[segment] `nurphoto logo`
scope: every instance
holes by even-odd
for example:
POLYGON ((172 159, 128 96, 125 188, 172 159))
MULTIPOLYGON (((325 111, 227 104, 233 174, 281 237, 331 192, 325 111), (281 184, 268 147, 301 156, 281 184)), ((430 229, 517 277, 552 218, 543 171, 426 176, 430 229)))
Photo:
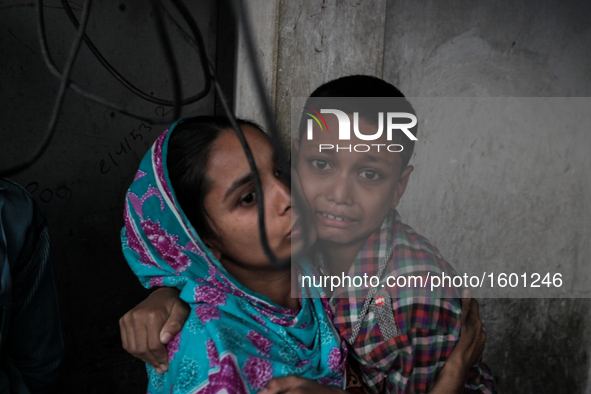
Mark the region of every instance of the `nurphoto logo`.
MULTIPOLYGON (((322 114, 333 114, 337 117, 339 130, 339 140, 346 141, 351 139, 351 126, 349 116, 343 111, 335 109, 321 109, 320 113, 310 108, 304 107, 304 109, 312 112, 303 112, 312 118, 307 120, 307 140, 313 140, 313 125, 315 120, 320 128, 321 132, 328 131, 327 123, 322 114)), ((407 112, 386 112, 386 136, 388 141, 392 141, 394 132, 397 131, 402 131, 410 140, 417 141, 417 138, 408 130, 417 125, 417 119, 415 115, 407 112), (411 122, 401 123, 394 122, 402 119, 407 119, 411 122)), ((390 152, 402 152, 403 146, 399 144, 374 144, 339 145, 329 144, 319 144, 319 151, 336 149, 336 151, 342 150, 358 152, 368 152, 373 147, 379 152, 381 148, 385 149, 390 152)), ((374 141, 378 139, 383 135, 384 129, 384 112, 378 112, 378 130, 373 134, 363 134, 359 129, 359 112, 353 112, 353 132, 358 139, 365 141, 374 141)))

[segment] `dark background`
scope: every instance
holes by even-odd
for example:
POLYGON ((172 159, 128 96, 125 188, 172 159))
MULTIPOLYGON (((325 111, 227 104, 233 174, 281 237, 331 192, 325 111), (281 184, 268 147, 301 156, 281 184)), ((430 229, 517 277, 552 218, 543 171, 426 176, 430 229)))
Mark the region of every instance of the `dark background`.
MULTIPOLYGON (((126 312, 148 295, 127 265, 121 251, 119 232, 123 225, 123 207, 124 195, 144 154, 165 127, 130 118, 97 105, 68 92, 52 143, 39 162, 11 179, 26 187, 45 212, 49 226, 60 297, 67 352, 56 393, 143 393, 147 387, 144 363, 134 359, 121 348, 118 320, 126 312)), ((0 91, 1 121, 0 130, 0 168, 4 169, 29 157, 40 142, 49 118, 59 81, 47 69, 43 61, 38 40, 36 8, 33 1, 0 1, 0 91)), ((149 1, 140 0, 110 1, 94 0, 86 32, 110 63, 140 89, 161 98, 172 99, 170 75, 159 43, 149 1)), ((235 26, 226 3, 212 0, 185 1, 205 38, 209 57, 217 63, 217 71, 228 97, 233 97, 235 26)), ((83 45, 74 68, 73 80, 86 89, 149 116, 163 116, 171 110, 143 100, 123 87, 109 74, 83 45)), ((75 30, 58 0, 45 3, 46 28, 51 52, 59 68, 63 67, 75 30)), ((175 28, 167 23, 179 66, 184 98, 203 88, 203 77, 197 55, 175 28)), ((215 95, 211 92, 205 99, 184 109, 183 114, 212 114, 220 111, 215 95)), ((80 19, 82 0, 69 2, 80 19)), ((171 13, 174 7, 165 3, 171 13)))

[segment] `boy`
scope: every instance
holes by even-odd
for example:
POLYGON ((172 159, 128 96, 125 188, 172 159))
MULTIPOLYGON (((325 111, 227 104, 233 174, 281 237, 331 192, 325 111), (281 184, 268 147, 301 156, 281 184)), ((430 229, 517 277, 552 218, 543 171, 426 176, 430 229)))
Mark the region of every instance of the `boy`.
MULTIPOLYGON (((392 112, 415 114, 412 108, 395 87, 377 78, 365 76, 351 76, 335 80, 321 86, 311 96, 304 107, 318 123, 308 122, 308 115, 303 116, 299 131, 299 138, 293 141, 293 160, 302 183, 303 193, 311 209, 318 240, 314 248, 319 268, 334 277, 377 276, 381 284, 389 276, 441 274, 453 275, 453 269, 426 240, 400 221, 396 208, 404 192, 413 168, 408 163, 415 144, 408 134, 416 135, 416 126, 406 130, 394 130, 390 136, 386 129, 393 119, 382 119, 382 135, 368 141, 379 125, 378 114, 392 112), (340 122, 350 122, 349 139, 341 140, 340 122), (318 121, 321 109, 339 109, 324 116, 318 121), (350 99, 360 97, 381 97, 385 99, 350 99)), ((334 313, 334 323, 342 337, 346 339, 359 366, 367 387, 372 392, 420 393, 428 391, 437 373, 450 355, 459 337, 461 314, 459 299, 428 297, 420 299, 406 297, 404 291, 396 287, 348 286, 337 286, 331 300, 331 308, 334 313)), ((476 365, 470 372, 465 387, 470 391, 491 393, 496 391, 492 379, 484 366, 476 365)))
MULTIPOLYGON (((351 347, 353 357, 358 361, 366 383, 373 392, 427 392, 437 372, 451 353, 459 337, 461 309, 458 299, 449 294, 421 294, 422 298, 409 298, 420 290, 387 284, 388 277, 413 276, 426 280, 429 276, 443 273, 454 276, 455 272, 428 241, 402 222, 395 209, 404 193, 413 167, 408 165, 414 146, 416 127, 394 129, 388 136, 389 123, 408 124, 415 112, 398 89, 382 80, 367 76, 350 76, 331 81, 315 90, 305 104, 305 112, 324 117, 320 123, 308 121, 309 116, 303 115, 298 138, 293 141, 292 152, 304 195, 310 206, 318 239, 314 247, 320 267, 337 288, 331 299, 335 325, 351 347), (363 278, 377 277, 374 284, 349 284, 354 277, 363 278), (348 117, 350 135, 340 135, 347 122, 343 115, 348 117), (388 119, 387 113, 393 113, 409 119, 388 119)), ((477 364, 470 372, 465 388, 477 392, 495 392, 494 383, 486 367, 477 364)))

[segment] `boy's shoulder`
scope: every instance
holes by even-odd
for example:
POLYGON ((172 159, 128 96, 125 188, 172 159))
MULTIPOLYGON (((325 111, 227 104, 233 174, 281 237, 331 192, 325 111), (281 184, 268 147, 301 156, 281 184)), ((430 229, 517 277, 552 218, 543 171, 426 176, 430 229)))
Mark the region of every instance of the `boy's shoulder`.
POLYGON ((395 209, 392 214, 390 229, 390 235, 393 252, 393 264, 392 268, 397 271, 402 275, 409 274, 419 271, 424 272, 455 274, 455 270, 452 265, 445 260, 438 249, 428 239, 417 232, 409 225, 402 222, 400 215, 395 209))

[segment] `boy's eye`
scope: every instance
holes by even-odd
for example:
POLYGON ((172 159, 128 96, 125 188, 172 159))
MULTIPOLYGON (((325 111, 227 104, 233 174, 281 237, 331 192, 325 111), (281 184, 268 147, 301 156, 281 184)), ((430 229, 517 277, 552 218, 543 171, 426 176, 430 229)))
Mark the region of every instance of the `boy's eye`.
POLYGON ((377 171, 368 169, 369 170, 364 170, 360 172, 360 176, 367 179, 368 180, 376 180, 380 178, 380 174, 377 171))
POLYGON ((320 159, 313 159, 311 162, 313 166, 320 170, 325 170, 330 168, 330 163, 329 165, 328 161, 320 159))
POLYGON ((256 200, 256 194, 255 192, 251 192, 241 197, 243 198, 240 199, 240 205, 243 206, 247 206, 253 204, 256 200))

